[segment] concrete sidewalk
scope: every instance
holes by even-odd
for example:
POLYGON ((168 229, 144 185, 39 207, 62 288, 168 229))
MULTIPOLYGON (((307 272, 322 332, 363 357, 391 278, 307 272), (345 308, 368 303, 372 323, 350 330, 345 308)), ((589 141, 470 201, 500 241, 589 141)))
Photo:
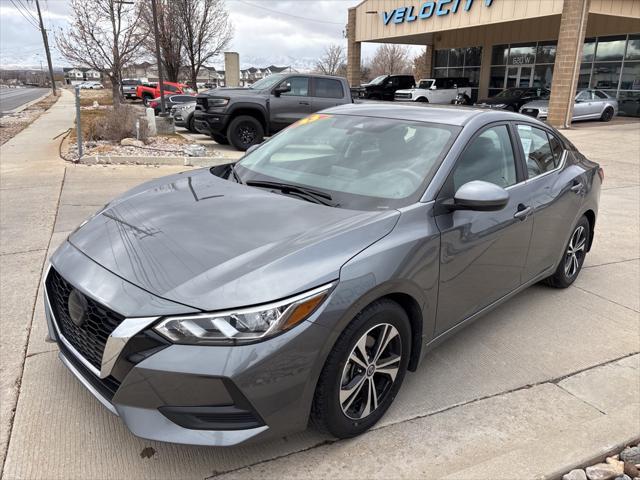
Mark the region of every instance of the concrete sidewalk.
MULTIPOLYGON (((640 246, 639 242, 640 188, 640 124, 620 125, 591 124, 565 133, 585 154, 605 166, 605 180, 594 248, 576 285, 563 292, 535 285, 430 353, 419 371, 409 375, 393 407, 373 431, 350 441, 335 441, 311 430, 286 438, 229 449, 189 447, 142 440, 132 436, 115 416, 108 413, 59 363, 55 346, 43 341, 46 332, 41 298, 35 299, 46 248, 53 250, 77 224, 115 195, 144 180, 181 169, 171 168, 64 165, 51 151, 29 167, 20 163, 20 153, 5 167, 5 144, 2 148, 2 194, 13 208, 2 208, 2 347, 2 393, 5 400, 5 371, 10 376, 6 398, 13 401, 19 395, 4 468, 4 478, 205 478, 223 475, 235 478, 402 478, 499 479, 553 477, 640 435, 640 246)), ((64 104, 58 102, 58 123, 66 121, 64 104)), ((26 137, 20 148, 28 149, 34 137, 26 137)))

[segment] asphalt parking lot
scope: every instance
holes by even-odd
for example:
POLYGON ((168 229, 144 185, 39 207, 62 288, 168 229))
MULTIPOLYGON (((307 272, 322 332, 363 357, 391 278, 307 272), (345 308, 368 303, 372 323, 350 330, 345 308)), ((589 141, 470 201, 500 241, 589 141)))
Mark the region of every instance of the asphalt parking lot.
POLYGON ((58 129, 67 119, 64 100, 2 148, 2 278, 3 330, 12 330, 3 339, 3 418, 1 447, 6 454, 2 478, 206 478, 218 476, 234 478, 486 478, 528 478, 553 472, 569 461, 578 462, 586 453, 640 434, 640 122, 623 120, 608 124, 590 123, 565 133, 588 157, 603 164, 605 176, 595 242, 578 282, 566 291, 539 286, 530 288, 430 353, 419 371, 409 375, 393 407, 374 430, 354 440, 335 441, 312 430, 269 442, 226 449, 189 447, 137 439, 75 380, 58 360, 55 345, 44 342, 46 331, 39 280, 44 260, 84 218, 119 193, 145 180, 178 171, 185 167, 83 166, 66 164, 55 157, 54 144, 35 140, 47 121, 58 129), (18 400, 12 423, 6 402, 18 400), (27 345, 25 358, 16 346, 22 342, 27 345), (25 148, 34 162, 24 164, 25 148))

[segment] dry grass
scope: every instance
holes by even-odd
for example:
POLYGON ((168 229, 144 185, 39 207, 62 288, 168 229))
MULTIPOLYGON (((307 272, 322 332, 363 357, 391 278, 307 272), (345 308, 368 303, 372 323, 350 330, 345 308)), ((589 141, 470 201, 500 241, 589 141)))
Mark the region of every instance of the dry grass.
MULTIPOLYGON (((139 136, 142 141, 146 140, 148 136, 148 132, 146 121, 142 116, 142 109, 129 105, 121 105, 118 111, 112 108, 90 109, 82 109, 80 117, 83 140, 88 141, 106 140, 115 142, 119 142, 125 138, 136 138, 136 120, 140 120, 140 129, 139 136)), ((76 136, 76 131, 74 127, 70 135, 71 140, 75 140, 76 136)))
POLYGON ((109 106, 113 105, 112 93, 110 89, 94 90, 84 89, 80 91, 80 105, 84 107, 92 106, 97 101, 99 105, 104 106, 109 106))
POLYGON ((5 116, 0 119, 0 146, 6 142, 28 126, 34 121, 43 113, 49 109, 59 98, 52 95, 49 95, 48 97, 18 113, 5 116))

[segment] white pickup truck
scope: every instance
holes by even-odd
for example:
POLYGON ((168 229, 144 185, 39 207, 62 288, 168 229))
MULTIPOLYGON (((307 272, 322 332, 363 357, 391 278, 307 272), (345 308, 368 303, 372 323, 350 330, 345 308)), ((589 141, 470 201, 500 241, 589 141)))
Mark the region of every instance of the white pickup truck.
POLYGON ((394 100, 399 101, 409 101, 424 102, 438 104, 452 104, 458 95, 465 96, 470 103, 471 91, 468 78, 450 77, 445 78, 427 79, 421 79, 416 87, 409 89, 399 90, 395 91, 394 100))

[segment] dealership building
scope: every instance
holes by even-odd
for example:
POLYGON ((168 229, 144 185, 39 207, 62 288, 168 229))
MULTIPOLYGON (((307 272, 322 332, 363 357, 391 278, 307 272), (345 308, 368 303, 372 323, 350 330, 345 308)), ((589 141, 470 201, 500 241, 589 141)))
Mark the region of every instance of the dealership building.
POLYGON ((431 1, 393 0, 365 0, 349 10, 347 31, 348 45, 348 79, 353 86, 359 84, 361 76, 361 43, 366 42, 423 45, 427 48, 425 71, 432 77, 467 77, 472 85, 474 99, 491 96, 508 87, 545 87, 551 89, 549 121, 556 126, 569 126, 576 91, 585 88, 599 89, 618 99, 621 115, 640 116, 640 0, 435 0, 431 1))

